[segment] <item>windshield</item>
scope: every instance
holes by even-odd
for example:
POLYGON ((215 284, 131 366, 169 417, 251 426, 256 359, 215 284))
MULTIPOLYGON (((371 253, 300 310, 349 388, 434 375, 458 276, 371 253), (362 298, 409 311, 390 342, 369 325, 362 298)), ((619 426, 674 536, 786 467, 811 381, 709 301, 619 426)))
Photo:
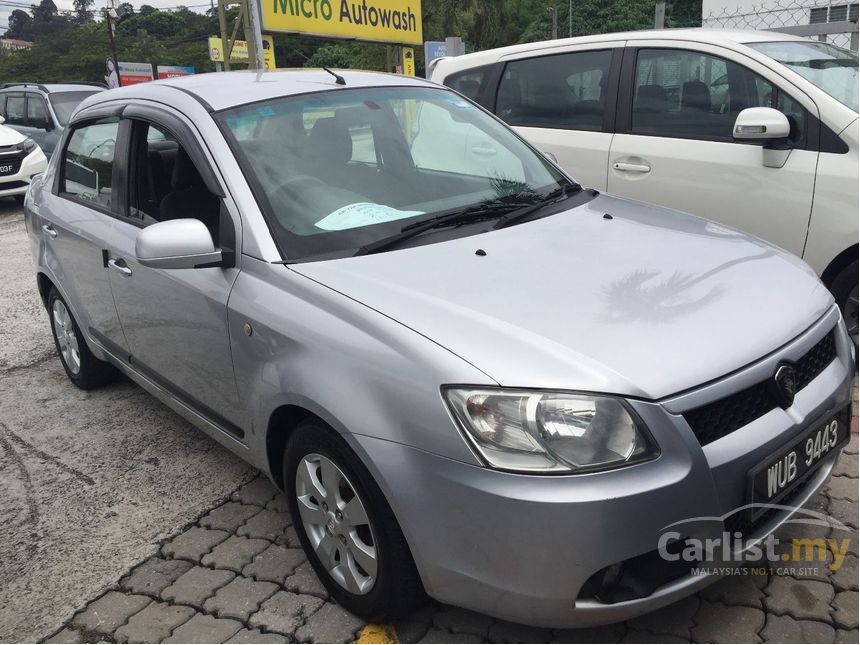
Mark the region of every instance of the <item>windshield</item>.
MULTIPOLYGON (((390 87, 349 89, 276 99, 223 111, 217 117, 267 217, 273 233, 289 261, 351 255, 364 246, 398 233, 407 225, 425 221, 440 213, 508 200, 512 203, 535 202, 557 190, 566 179, 508 128, 449 89, 390 87)), ((467 219, 457 222, 456 234, 464 235, 479 232, 467 219)))
POLYGON ((759 51, 796 72, 825 92, 856 112, 858 108, 858 58, 857 53, 820 42, 810 41, 786 41, 784 42, 769 42, 747 43, 750 47, 759 51))
POLYGON ((48 96, 59 123, 63 126, 67 125, 70 118, 75 109, 84 99, 98 92, 94 91, 71 91, 69 92, 60 92, 50 93, 48 96))

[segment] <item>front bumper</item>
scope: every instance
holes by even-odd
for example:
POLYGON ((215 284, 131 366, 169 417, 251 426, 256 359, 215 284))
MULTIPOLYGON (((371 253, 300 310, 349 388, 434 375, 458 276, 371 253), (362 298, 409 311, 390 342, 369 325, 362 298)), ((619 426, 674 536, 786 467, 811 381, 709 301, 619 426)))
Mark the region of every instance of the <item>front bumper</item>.
MULTIPOLYGON (((580 627, 616 622, 660 608, 713 582, 715 577, 683 575, 638 598, 612 603, 578 597, 588 578, 605 567, 655 551, 666 526, 690 518, 703 519, 685 524, 686 537, 719 538, 725 529, 721 517, 743 505, 747 471, 823 417, 844 411, 849 402, 853 372, 850 341, 839 329, 838 357, 798 394, 791 408, 774 410, 729 435, 702 448, 681 414, 672 411, 682 404, 681 397, 664 402, 631 402, 660 445, 662 455, 654 461, 603 473, 561 476, 537 476, 506 473, 461 463, 399 444, 362 436, 351 436, 352 443, 383 489, 409 543, 427 592, 437 600, 513 621, 547 627, 580 627)), ((798 488, 791 505, 801 505, 825 483, 839 455, 833 454, 798 488)), ((782 350, 708 388, 726 389, 762 371, 773 375, 771 362, 781 361, 782 350)), ((799 350, 839 320, 835 308, 786 350, 799 350)), ((763 538, 794 514, 783 511, 751 529, 748 538, 763 538)))
MULTIPOLYGON (((31 180, 34 175, 44 172, 47 166, 47 159, 41 149, 37 147, 20 161, 20 166, 16 172, 12 174, 0 176, 0 197, 20 195, 26 194, 31 180)), ((4 158, 0 157, 0 166, 4 162, 4 158)))

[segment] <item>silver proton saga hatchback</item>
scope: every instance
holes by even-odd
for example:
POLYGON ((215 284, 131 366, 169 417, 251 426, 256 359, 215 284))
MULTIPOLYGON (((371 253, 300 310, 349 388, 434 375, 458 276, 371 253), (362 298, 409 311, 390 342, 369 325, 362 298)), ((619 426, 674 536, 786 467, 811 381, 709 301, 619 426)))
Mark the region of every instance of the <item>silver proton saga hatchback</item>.
POLYGON ((827 479, 847 438, 855 350, 830 294, 804 262, 759 239, 696 217, 584 189, 500 121, 453 91, 422 80, 370 73, 295 72, 207 74, 98 93, 79 107, 45 173, 31 186, 25 205, 38 282, 64 368, 77 387, 95 388, 118 369, 286 489, 297 532, 317 574, 341 605, 364 617, 397 616, 428 594, 437 600, 527 624, 582 627, 618 621, 668 604, 714 581, 713 575, 691 575, 698 563, 669 556, 691 540, 733 535, 738 557, 786 521, 827 479))

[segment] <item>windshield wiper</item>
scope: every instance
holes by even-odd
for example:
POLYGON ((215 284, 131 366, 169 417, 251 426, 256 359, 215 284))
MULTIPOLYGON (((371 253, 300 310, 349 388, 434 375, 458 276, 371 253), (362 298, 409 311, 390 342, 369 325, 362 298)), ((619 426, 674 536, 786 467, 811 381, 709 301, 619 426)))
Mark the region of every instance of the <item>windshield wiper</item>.
POLYGON ((525 207, 531 207, 533 203, 493 201, 442 214, 425 220, 420 220, 404 226, 400 232, 362 246, 355 252, 354 256, 376 253, 390 248, 432 229, 471 223, 496 218, 505 213, 525 207))
MULTIPOLYGON (((501 228, 504 222, 512 223, 518 221, 551 202, 559 201, 572 193, 583 189, 579 184, 565 182, 560 187, 541 197, 527 201, 505 201, 500 199, 441 214, 431 218, 414 222, 403 227, 400 232, 362 246, 355 252, 354 256, 370 254, 388 249, 429 230, 493 219, 501 217, 492 229, 501 228)), ((511 198, 516 199, 518 195, 511 198)))
POLYGON ((565 183, 543 197, 540 201, 509 213, 501 217, 494 225, 491 229, 496 230, 519 223, 550 203, 555 203, 567 198, 571 194, 581 191, 582 187, 576 183, 565 183))

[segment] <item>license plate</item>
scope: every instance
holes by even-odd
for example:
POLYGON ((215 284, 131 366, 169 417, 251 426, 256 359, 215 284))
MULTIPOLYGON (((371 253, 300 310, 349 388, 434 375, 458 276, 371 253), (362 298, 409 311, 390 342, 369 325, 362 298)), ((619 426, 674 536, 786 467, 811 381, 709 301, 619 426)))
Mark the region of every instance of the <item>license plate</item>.
MULTIPOLYGON (((816 469, 825 458, 839 450, 849 439, 849 429, 844 412, 816 424, 804 433, 801 437, 779 451, 751 471, 751 500, 753 504, 776 503, 807 478, 810 473, 816 469)), ((768 510, 753 506, 753 519, 768 510)))
POLYGON ((12 174, 15 166, 12 164, 0 164, 0 175, 12 174))

